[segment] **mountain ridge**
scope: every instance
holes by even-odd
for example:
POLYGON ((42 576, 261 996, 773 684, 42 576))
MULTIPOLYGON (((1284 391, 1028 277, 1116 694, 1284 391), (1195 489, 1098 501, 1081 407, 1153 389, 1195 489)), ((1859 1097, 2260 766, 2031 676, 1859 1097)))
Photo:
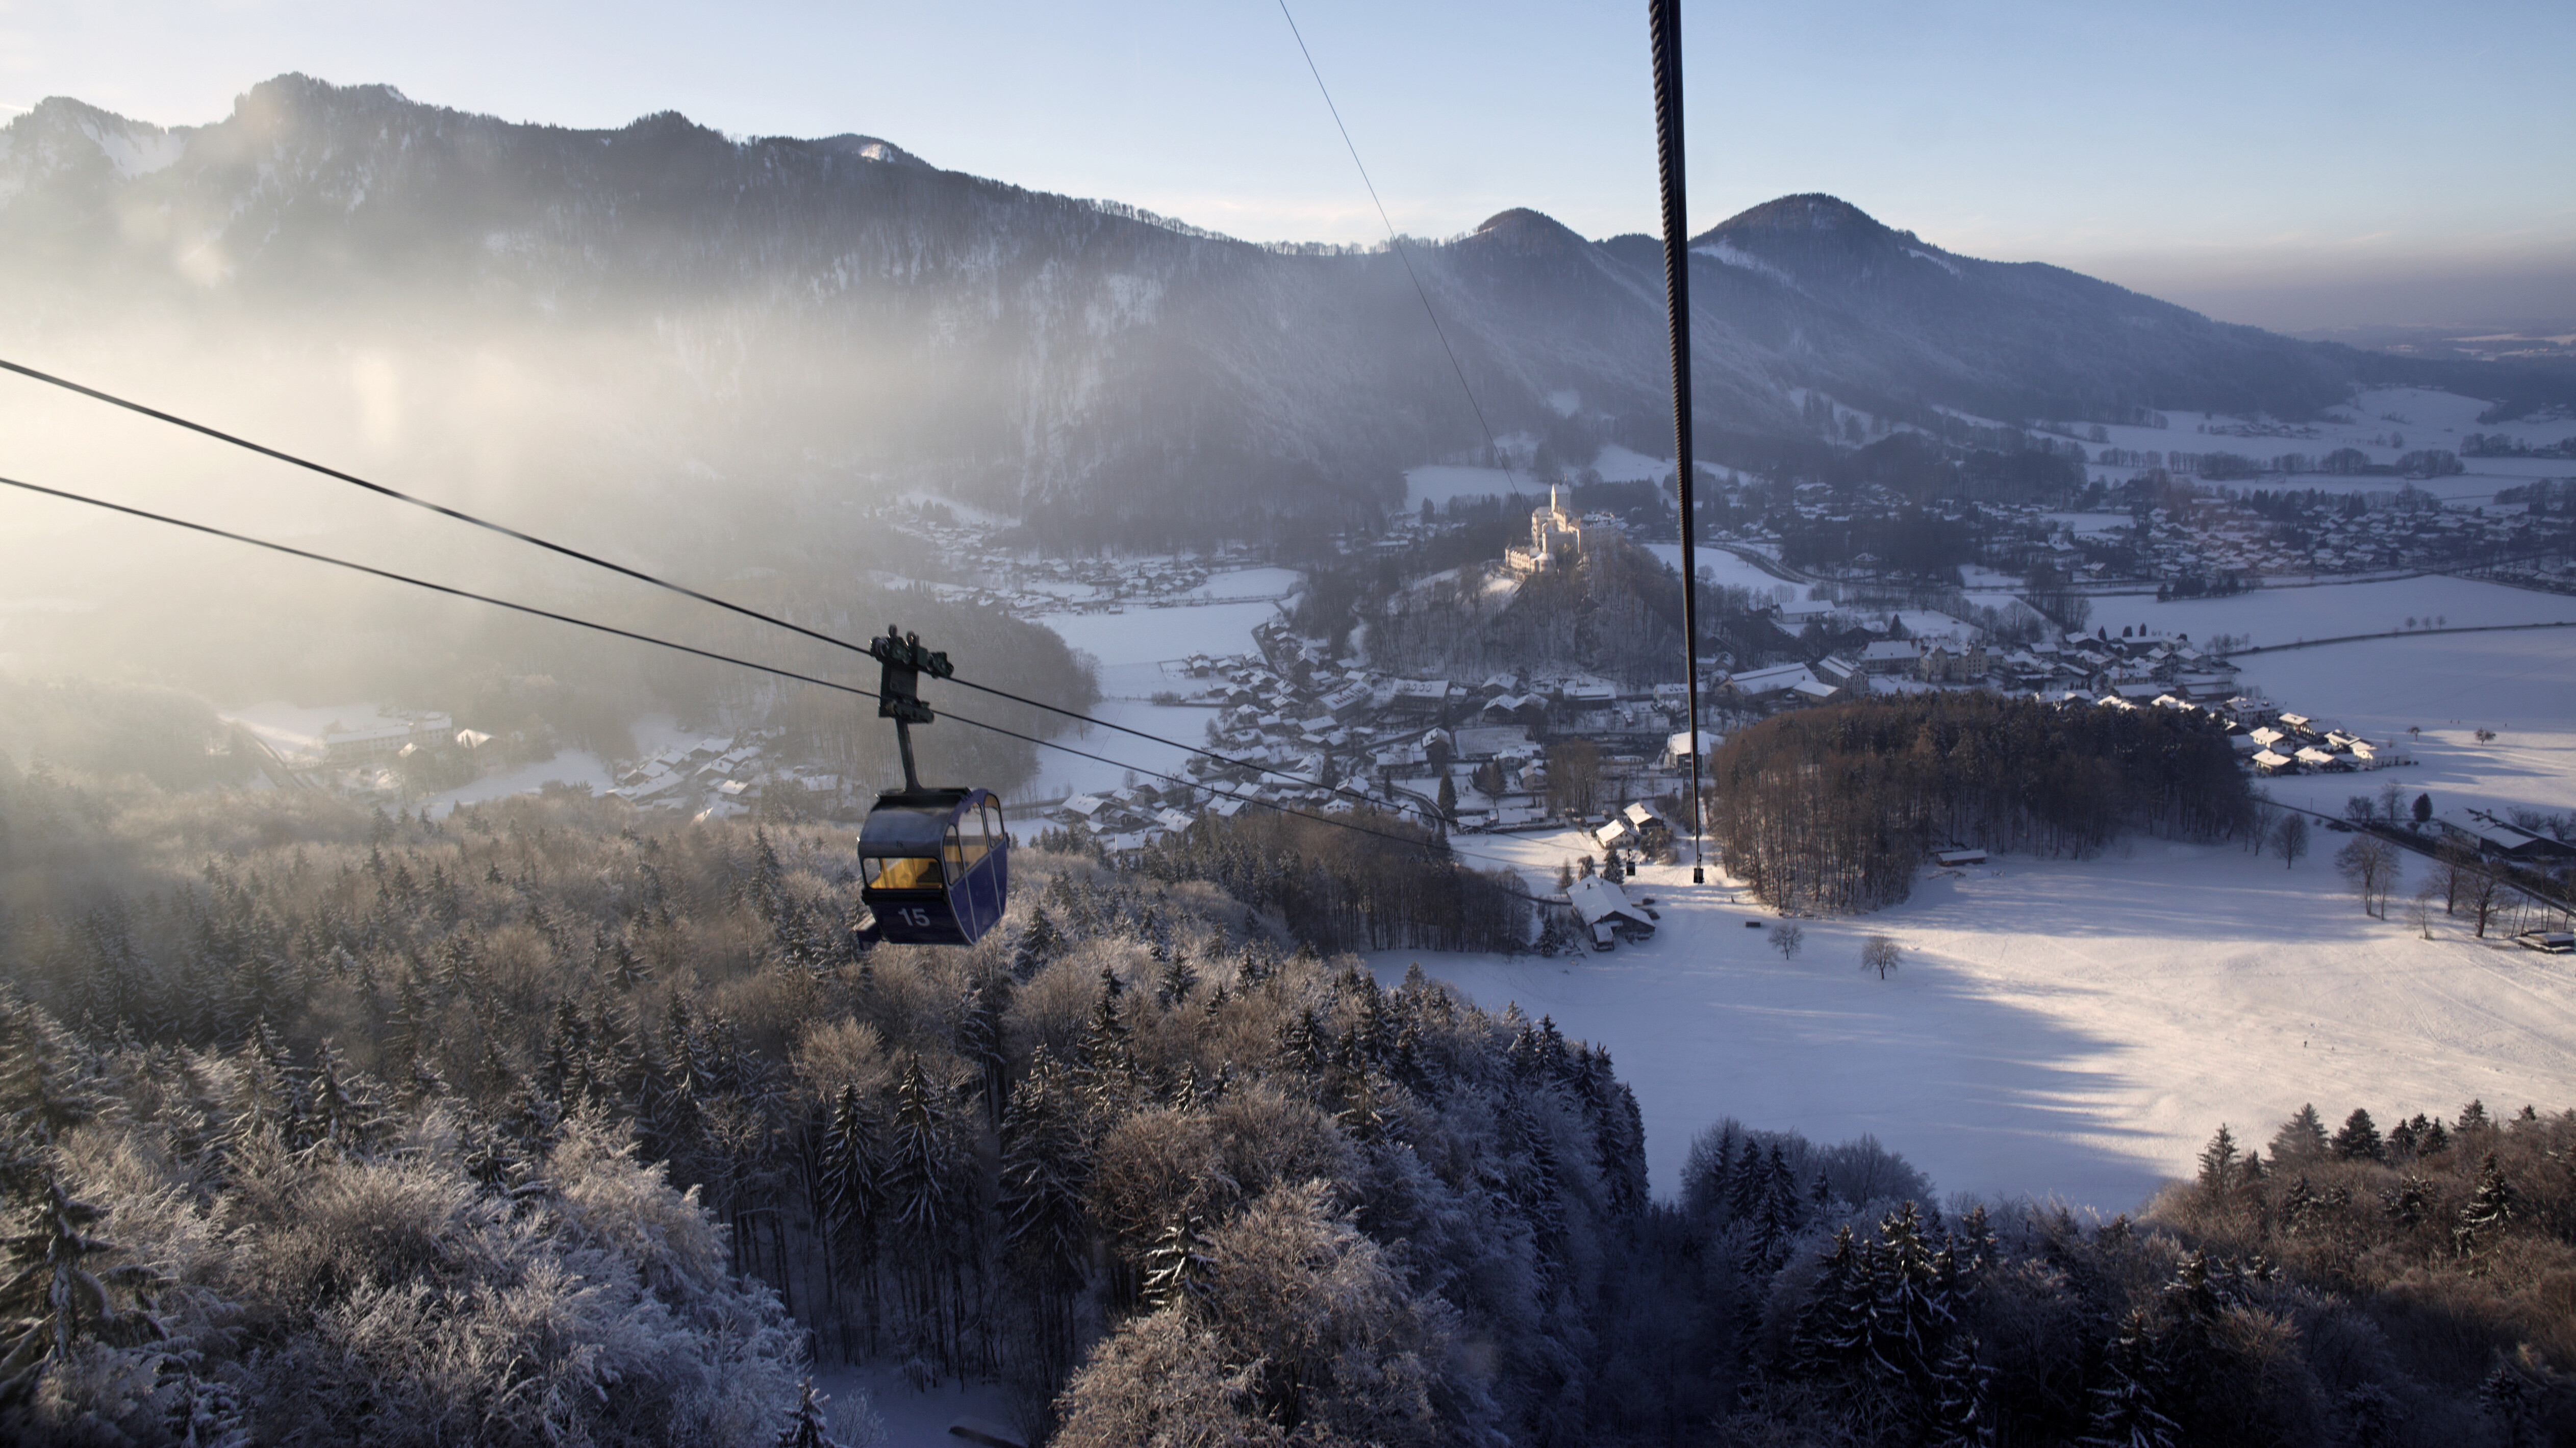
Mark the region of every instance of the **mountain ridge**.
MULTIPOLYGON (((610 334, 647 379, 632 409, 655 429, 774 471, 785 464, 745 438, 796 439, 792 471, 833 479, 926 477, 974 501, 1071 527, 1229 527, 1246 512, 1383 508, 1400 499, 1400 467, 1483 452, 1484 438, 1398 257, 1259 246, 936 166, 873 135, 734 139, 668 111, 603 131, 517 123, 416 102, 389 86, 345 86, 288 74, 251 88, 222 121, 166 130, 58 98, 0 128, 0 265, 60 314, 111 327, 140 315, 293 321, 345 348, 371 336, 481 347, 494 337, 610 334)), ((2309 416, 2368 379, 2508 382, 2508 369, 2417 363, 2235 327, 2058 267, 1963 258, 1813 193, 1755 206, 1692 239, 1694 386, 1706 456, 1755 460, 1810 435, 1797 403, 1812 391, 1895 422, 1951 409, 1999 419, 2125 420, 2162 407, 2309 416)), ((1585 239, 1533 207, 1500 211, 1460 239, 1406 247, 1486 418, 1577 467, 1604 441, 1659 450, 1665 404, 1661 245, 1648 236, 1585 239)))

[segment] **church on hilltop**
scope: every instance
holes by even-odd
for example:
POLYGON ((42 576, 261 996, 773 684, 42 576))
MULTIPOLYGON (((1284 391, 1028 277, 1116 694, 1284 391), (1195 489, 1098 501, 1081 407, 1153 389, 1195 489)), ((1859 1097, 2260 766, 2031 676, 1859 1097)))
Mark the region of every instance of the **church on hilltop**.
MULTIPOLYGON (((1506 549, 1505 562, 1514 575, 1525 577, 1573 566, 1581 557, 1586 521, 1561 505, 1558 486, 1551 484, 1548 505, 1532 510, 1530 544, 1526 547, 1514 546, 1506 549)), ((1592 520, 1592 526, 1601 526, 1600 520, 1592 520)))

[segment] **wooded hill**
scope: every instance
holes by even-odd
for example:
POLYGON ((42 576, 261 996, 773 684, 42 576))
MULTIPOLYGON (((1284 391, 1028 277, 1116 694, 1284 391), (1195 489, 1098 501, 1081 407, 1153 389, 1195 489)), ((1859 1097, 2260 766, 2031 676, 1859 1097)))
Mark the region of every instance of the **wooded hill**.
POLYGON ((1908 898, 1917 868, 1932 847, 1949 844, 2082 859, 2131 829, 2170 838, 2205 841, 2235 838, 2254 822, 2251 797, 2224 735, 2208 717, 2167 710, 2066 706, 1978 691, 1878 697, 1778 715, 1737 733, 1711 757, 1709 822, 1728 872, 1747 881, 1758 897, 1779 909, 1833 912, 1876 909, 1908 898))

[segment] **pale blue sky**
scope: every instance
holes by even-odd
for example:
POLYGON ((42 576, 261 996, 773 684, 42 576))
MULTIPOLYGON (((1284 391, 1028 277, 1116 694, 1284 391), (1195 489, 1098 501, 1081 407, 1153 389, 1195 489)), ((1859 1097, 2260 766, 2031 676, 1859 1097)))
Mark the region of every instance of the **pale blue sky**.
MULTIPOLYGON (((1694 229, 1784 192, 1827 190, 1954 251, 2068 265, 2242 320, 2280 326, 2576 316, 2576 95, 2562 69, 2576 49, 2576 3, 2479 0, 2454 5, 2183 0, 2162 6, 1815 0, 1796 5, 1685 4, 1694 229)), ((1273 0, 1136 0, 1132 3, 590 5, 521 0, 0 3, 0 103, 63 94, 168 125, 216 120, 247 85, 282 71, 398 86, 415 99, 526 120, 608 127, 665 108, 736 134, 869 132, 951 166, 1050 191, 1115 198, 1250 239, 1370 240, 1379 228, 1273 0)), ((1511 204, 1536 206, 1590 236, 1652 228, 1656 198, 1643 3, 1538 5, 1521 0, 1296 0, 1297 18, 1400 227, 1445 236, 1511 204)))

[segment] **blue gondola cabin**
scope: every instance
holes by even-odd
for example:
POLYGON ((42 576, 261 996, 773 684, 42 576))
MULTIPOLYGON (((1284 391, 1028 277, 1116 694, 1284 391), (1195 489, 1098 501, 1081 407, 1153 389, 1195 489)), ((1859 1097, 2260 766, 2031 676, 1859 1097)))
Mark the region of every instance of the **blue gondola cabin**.
POLYGON ((862 900, 874 914, 881 939, 899 943, 971 945, 999 922, 1007 902, 1008 840, 998 799, 980 788, 891 791, 881 795, 865 822, 858 843, 862 900))

